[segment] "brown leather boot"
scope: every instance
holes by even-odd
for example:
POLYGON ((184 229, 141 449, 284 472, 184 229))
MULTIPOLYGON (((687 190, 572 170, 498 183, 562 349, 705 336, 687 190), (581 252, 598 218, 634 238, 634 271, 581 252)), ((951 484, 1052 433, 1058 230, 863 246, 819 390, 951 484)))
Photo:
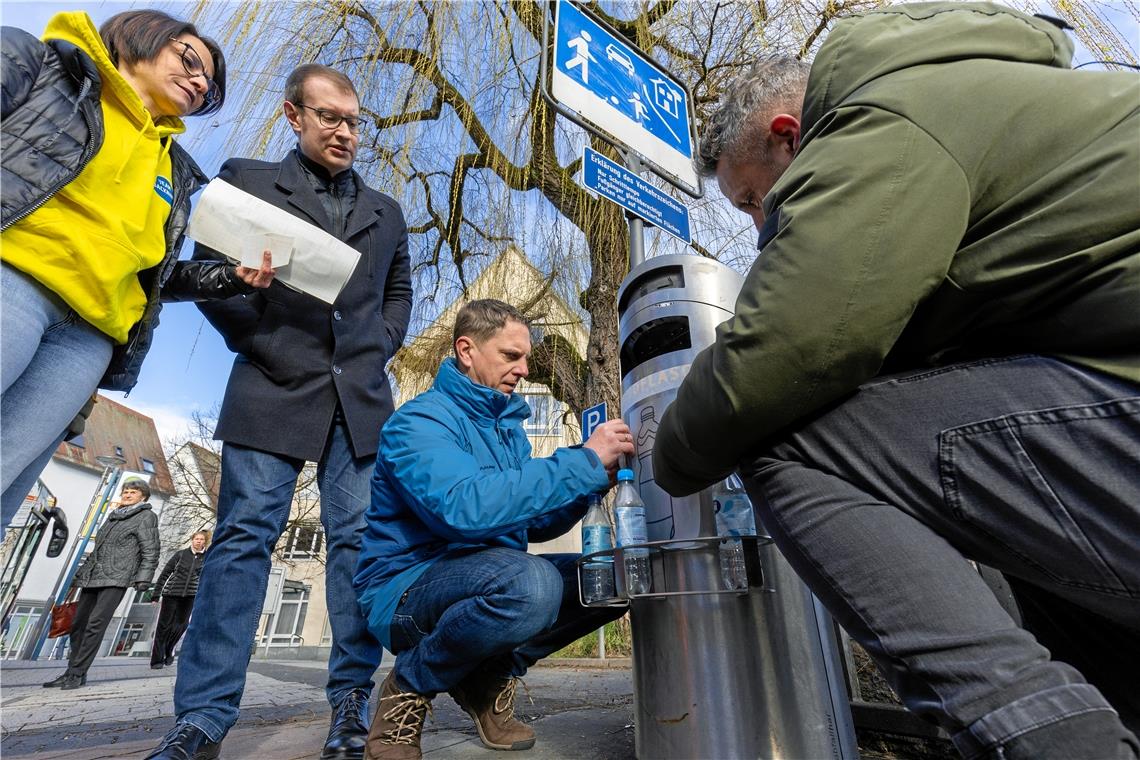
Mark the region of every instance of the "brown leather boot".
POLYGON ((421 760, 422 756, 420 745, 421 733, 426 717, 431 711, 431 700, 419 694, 400 690, 393 669, 382 683, 378 703, 367 739, 365 755, 365 760, 421 760))
POLYGON ((532 747, 536 740, 534 731, 514 717, 514 704, 518 679, 511 677, 490 677, 472 674, 457 686, 452 688, 449 693, 459 706, 473 718, 482 743, 489 748, 499 750, 525 750, 532 747))

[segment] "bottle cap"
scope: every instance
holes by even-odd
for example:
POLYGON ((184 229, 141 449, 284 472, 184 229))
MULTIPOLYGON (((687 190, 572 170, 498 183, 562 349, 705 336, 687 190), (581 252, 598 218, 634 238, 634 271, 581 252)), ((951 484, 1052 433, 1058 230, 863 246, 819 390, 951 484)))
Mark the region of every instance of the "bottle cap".
POLYGON ((632 469, 627 468, 623 468, 618 471, 617 478, 618 481, 634 481, 634 473, 632 469))

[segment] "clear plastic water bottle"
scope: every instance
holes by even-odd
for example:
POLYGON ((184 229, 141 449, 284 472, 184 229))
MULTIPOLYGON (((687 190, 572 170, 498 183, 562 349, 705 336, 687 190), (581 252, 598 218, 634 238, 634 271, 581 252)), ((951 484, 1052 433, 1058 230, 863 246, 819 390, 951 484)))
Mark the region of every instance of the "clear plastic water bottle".
POLYGON ((718 535, 722 538, 719 549, 720 563, 723 587, 728 590, 742 590, 748 588, 748 579, 743 542, 740 536, 756 536, 755 520, 752 505, 739 476, 734 473, 721 483, 714 493, 714 507, 718 535))
POLYGON ((652 585, 648 548, 624 549, 630 546, 645 544, 647 540, 647 528, 645 508, 641 498, 634 484, 634 472, 630 469, 621 469, 618 473, 618 488, 614 508, 618 547, 623 548, 625 579, 625 592, 627 596, 632 596, 649 593, 652 585))
MULTIPOLYGON (((615 575, 612 555, 605 555, 586 562, 581 570, 582 594, 582 601, 585 605, 611 600, 615 595, 615 575)), ((601 497, 595 494, 588 497, 588 510, 582 524, 582 541, 583 555, 612 550, 612 532, 609 520, 602 506, 601 497)))

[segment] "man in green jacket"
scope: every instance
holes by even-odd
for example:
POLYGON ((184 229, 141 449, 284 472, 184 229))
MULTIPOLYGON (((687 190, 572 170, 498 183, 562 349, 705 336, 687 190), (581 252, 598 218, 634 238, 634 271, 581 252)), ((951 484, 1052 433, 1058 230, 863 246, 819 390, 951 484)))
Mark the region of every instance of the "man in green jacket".
POLYGON ((795 60, 763 61, 734 85, 704 130, 700 167, 759 228, 761 253, 746 278, 733 318, 719 327, 715 344, 700 354, 658 429, 653 462, 657 482, 674 495, 693 493, 740 467, 763 522, 798 573, 879 664, 910 709, 943 725, 966 757, 1048 758, 1137 756, 1137 705, 1135 641, 1140 633, 1140 207, 1140 77, 1130 73, 1071 70, 1072 45, 1056 22, 981 3, 931 3, 892 7, 838 21, 810 68, 795 60), (967 559, 997 567, 1011 579, 1030 635, 1003 609, 967 559))

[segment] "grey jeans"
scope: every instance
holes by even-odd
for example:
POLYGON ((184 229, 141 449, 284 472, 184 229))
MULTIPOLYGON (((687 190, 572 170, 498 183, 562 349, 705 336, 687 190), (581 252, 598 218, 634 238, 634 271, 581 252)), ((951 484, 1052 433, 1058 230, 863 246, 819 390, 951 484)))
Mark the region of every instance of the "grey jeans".
MULTIPOLYGON (((1046 596, 1094 613, 1088 618, 1140 636, 1140 387, 1053 359, 1024 355, 879 378, 797 427, 741 467, 759 517, 791 564, 838 620, 874 657, 909 709, 947 728, 964 757, 1072 757, 1075 746, 1083 757, 1133 757, 1138 745, 1104 697, 1076 668, 1051 656, 1032 634, 1013 623, 967 558, 989 565, 1046 596)), ((1123 693, 1136 693, 1136 649, 1106 653, 1119 659, 1123 693)))

